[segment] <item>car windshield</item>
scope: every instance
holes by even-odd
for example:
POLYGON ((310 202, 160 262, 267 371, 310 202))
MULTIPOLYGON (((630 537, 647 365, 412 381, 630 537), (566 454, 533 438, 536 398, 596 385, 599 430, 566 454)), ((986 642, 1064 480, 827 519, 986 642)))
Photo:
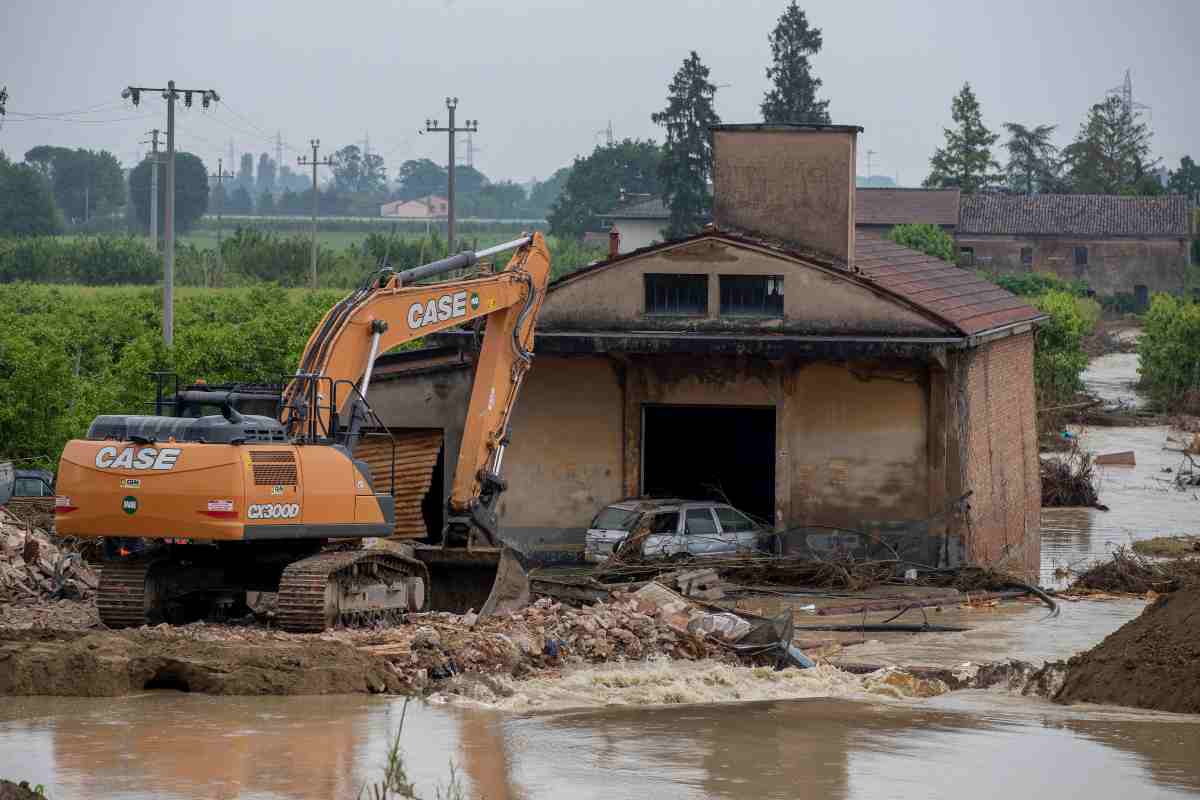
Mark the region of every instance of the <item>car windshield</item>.
POLYGON ((596 529, 629 531, 639 516, 639 512, 617 507, 608 507, 599 513, 591 526, 596 529))

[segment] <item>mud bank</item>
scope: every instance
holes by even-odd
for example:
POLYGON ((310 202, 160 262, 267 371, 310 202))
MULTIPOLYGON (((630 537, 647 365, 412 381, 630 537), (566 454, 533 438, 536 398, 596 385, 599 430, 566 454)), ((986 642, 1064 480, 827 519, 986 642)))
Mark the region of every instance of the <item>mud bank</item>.
POLYGON ((1070 659, 1064 684, 1055 699, 1061 702, 1086 702, 1127 706, 1181 713, 1200 713, 1200 630, 1196 627, 1200 618, 1200 588, 1192 587, 1162 595, 1138 617, 1117 630, 1095 648, 1070 659))

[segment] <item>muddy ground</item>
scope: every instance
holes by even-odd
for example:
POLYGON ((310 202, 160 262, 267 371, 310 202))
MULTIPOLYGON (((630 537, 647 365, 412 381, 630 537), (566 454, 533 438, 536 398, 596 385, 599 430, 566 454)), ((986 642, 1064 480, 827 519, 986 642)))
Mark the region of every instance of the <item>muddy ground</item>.
POLYGON ((1200 714, 1200 588, 1193 587, 1162 595, 1138 617, 1111 634, 1098 647, 1069 659, 1064 684, 1055 699, 1061 702, 1086 702, 1130 706, 1172 712, 1200 714))

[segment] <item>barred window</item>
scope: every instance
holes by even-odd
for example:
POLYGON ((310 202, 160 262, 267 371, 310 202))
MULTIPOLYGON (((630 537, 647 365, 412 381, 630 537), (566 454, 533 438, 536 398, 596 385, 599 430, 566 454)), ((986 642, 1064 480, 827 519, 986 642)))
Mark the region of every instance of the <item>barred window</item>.
POLYGON ((708 285, 708 275, 668 274, 645 274, 645 311, 649 314, 707 315, 708 285))
POLYGON ((1022 265, 1028 267, 1033 265, 1033 247, 1021 247, 1020 256, 1022 265))
POLYGON ((1088 249, 1086 246, 1082 247, 1076 246, 1078 247, 1074 247, 1074 262, 1075 266, 1088 266, 1088 249))
POLYGON ((720 314, 725 315, 763 316, 778 317, 783 316, 783 276, 725 276, 720 278, 720 314))

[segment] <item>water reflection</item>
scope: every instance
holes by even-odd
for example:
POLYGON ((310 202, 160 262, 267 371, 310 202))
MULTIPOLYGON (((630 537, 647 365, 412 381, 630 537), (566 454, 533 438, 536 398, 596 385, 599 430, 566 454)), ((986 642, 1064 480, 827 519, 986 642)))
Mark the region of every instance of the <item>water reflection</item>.
MULTIPOLYGON (((487 711, 412 705, 405 725, 408 772, 426 797, 447 777, 446 761, 452 756, 467 776, 468 796, 496 799, 665 797, 786 798, 813 796, 837 798, 1023 796, 1089 796, 1096 799, 1184 795, 1200 789, 1200 718, 1067 708, 1005 695, 969 691, 915 705, 812 700, 695 706, 615 708, 537 716, 507 716, 487 711)), ((367 698, 225 698, 156 693, 125 699, 17 698, 0 710, 0 775, 28 778, 45 784, 49 797, 132 798, 187 797, 332 799, 355 797, 366 780, 377 776, 401 709, 399 701, 367 698)))

